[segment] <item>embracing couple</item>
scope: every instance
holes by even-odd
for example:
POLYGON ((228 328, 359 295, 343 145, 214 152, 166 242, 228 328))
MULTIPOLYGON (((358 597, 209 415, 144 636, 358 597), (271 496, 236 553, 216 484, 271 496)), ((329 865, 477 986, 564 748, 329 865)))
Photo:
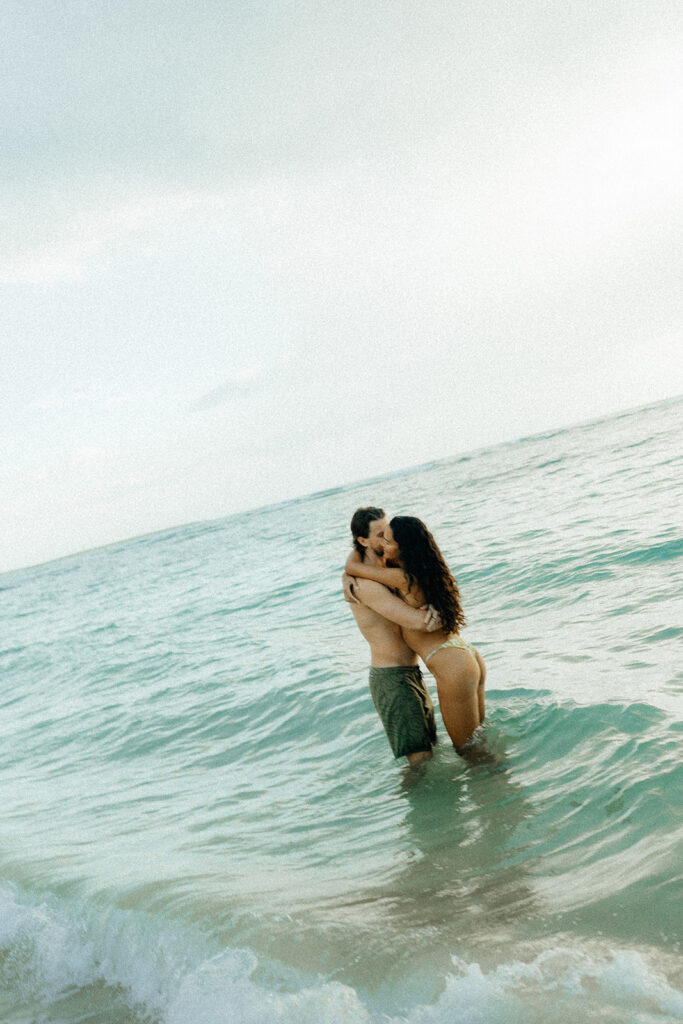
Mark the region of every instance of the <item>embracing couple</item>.
POLYGON ((358 508, 350 522, 354 548, 347 560, 343 578, 345 598, 350 604, 357 623, 371 650, 370 686, 372 697, 385 729, 395 757, 406 756, 411 765, 431 758, 436 735, 433 705, 418 665, 418 655, 434 676, 444 725, 456 750, 461 751, 485 717, 484 691, 486 667, 478 651, 458 634, 465 623, 458 588, 429 530, 416 517, 396 516, 389 523, 382 508, 358 508))

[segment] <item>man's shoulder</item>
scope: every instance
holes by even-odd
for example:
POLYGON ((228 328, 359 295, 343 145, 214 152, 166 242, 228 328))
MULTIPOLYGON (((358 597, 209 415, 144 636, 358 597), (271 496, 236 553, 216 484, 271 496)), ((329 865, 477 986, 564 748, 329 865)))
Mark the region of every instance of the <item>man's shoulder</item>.
POLYGON ((383 611, 385 599, 389 592, 385 586, 371 580, 356 578, 352 591, 358 602, 350 605, 356 616, 368 621, 376 619, 384 619, 383 611))
POLYGON ((389 588, 375 581, 366 579, 358 579, 357 584, 354 588, 354 594, 357 598, 361 607, 367 608, 367 612, 371 612, 382 617, 392 617, 391 613, 394 605, 398 600, 389 588))
POLYGON ((388 592, 388 588, 374 580, 367 579, 356 577, 356 582, 354 586, 354 592, 361 598, 365 595, 370 596, 379 594, 383 592, 388 592))
POLYGON ((358 586, 353 588, 358 601, 350 605, 352 612, 357 623, 366 638, 371 644, 377 641, 380 635, 384 640, 389 632, 400 635, 400 626, 387 617, 391 609, 386 604, 386 599, 393 600, 387 588, 377 582, 363 579, 358 581, 358 586), (378 635, 377 630, 382 631, 378 635))

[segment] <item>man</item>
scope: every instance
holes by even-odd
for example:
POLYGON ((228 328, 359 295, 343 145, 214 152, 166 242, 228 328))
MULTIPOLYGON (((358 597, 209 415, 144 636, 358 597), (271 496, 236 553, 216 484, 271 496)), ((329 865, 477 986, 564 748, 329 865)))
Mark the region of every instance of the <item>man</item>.
MULTIPOLYGON (((431 631, 439 629, 441 624, 437 613, 432 609, 416 609, 409 606, 384 586, 374 581, 349 577, 345 572, 342 577, 345 597, 351 608, 359 628, 371 648, 370 688, 373 701, 382 721, 395 757, 406 756, 411 765, 431 759, 436 733, 433 704, 423 680, 416 654, 405 644, 400 627, 431 631)), ((384 511, 379 507, 358 508, 351 519, 351 530, 355 547, 363 559, 374 564, 384 564, 384 533, 387 523, 384 511)))

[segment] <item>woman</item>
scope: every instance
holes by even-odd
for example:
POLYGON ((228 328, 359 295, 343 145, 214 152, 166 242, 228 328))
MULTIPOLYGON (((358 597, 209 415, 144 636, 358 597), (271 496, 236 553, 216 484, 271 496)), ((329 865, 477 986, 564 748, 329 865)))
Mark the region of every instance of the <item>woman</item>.
POLYGON ((396 564, 396 568, 380 567, 365 563, 357 552, 352 553, 346 563, 346 570, 349 575, 372 579, 398 592, 404 601, 414 607, 432 605, 439 613, 443 627, 440 631, 426 632, 409 629, 402 630, 406 642, 422 659, 435 678, 442 717, 447 731, 456 749, 462 748, 483 720, 485 713, 484 693, 486 670, 484 661, 473 646, 459 636, 459 631, 465 624, 458 588, 431 533, 419 519, 409 516, 396 516, 384 532, 384 559, 396 564))

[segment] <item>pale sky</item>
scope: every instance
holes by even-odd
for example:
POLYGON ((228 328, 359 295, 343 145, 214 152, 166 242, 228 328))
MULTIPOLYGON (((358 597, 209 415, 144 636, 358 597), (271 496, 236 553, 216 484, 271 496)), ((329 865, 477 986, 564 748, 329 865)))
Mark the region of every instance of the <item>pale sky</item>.
POLYGON ((171 526, 218 517, 683 393, 683 45, 683 4, 678 0, 424 0, 241 0, 6 0, 0 11, 0 344, 0 571, 171 526))

